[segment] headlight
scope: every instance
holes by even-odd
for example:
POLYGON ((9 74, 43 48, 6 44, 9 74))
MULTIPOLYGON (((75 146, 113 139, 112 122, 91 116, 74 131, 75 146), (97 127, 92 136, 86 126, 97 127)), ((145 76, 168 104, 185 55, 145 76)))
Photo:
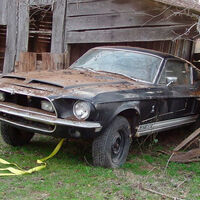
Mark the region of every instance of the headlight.
POLYGON ((41 101, 41 109, 42 109, 49 112, 54 112, 54 109, 52 105, 49 101, 41 101))
POLYGON ((88 118, 90 114, 91 110, 90 104, 87 102, 82 101, 78 101, 74 104, 73 108, 73 112, 77 119, 78 118, 80 120, 84 120, 88 118))
POLYGON ((0 101, 5 101, 5 93, 1 92, 0 93, 0 101))

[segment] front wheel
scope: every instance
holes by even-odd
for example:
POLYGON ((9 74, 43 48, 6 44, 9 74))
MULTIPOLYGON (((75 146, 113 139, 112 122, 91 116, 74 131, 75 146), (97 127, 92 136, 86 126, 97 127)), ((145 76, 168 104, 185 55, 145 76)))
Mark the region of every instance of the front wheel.
POLYGON ((33 133, 18 129, 9 125, 5 123, 1 123, 1 134, 4 141, 6 143, 13 146, 21 146, 28 143, 32 138, 34 135, 34 133, 33 133))
POLYGON ((112 122, 109 127, 102 132, 100 136, 94 139, 92 146, 92 151, 93 163, 95 166, 99 166, 111 168, 115 168, 119 167, 125 163, 129 150, 130 145, 132 140, 131 139, 131 132, 129 123, 127 119, 121 116, 117 116, 112 122))

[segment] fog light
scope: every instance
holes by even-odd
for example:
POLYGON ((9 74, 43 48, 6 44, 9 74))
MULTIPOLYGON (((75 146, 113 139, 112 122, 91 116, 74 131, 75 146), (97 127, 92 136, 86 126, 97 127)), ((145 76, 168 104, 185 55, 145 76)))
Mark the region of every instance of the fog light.
POLYGON ((5 101, 5 93, 1 92, 0 93, 0 101, 5 101))
POLYGON ((54 109, 51 103, 47 101, 41 101, 41 109, 42 109, 49 112, 54 112, 54 109))

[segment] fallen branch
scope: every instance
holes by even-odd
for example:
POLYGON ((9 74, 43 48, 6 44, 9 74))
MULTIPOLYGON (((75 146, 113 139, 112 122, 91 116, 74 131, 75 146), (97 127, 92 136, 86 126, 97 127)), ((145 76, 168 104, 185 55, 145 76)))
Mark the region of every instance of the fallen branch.
POLYGON ((161 193, 157 191, 147 188, 142 188, 144 187, 140 188, 146 191, 151 192, 151 193, 159 195, 163 197, 168 198, 175 200, 175 199, 178 200, 183 200, 180 198, 171 196, 167 194, 161 193))
POLYGON ((185 180, 178 184, 176 188, 178 188, 182 185, 188 180, 186 178, 185 180))
POLYGON ((160 150, 156 151, 159 153, 163 153, 162 154, 170 156, 171 154, 171 153, 164 151, 160 150))
POLYGON ((174 152, 173 152, 168 160, 164 170, 165 173, 167 168, 168 167, 169 163, 174 155, 174 152))

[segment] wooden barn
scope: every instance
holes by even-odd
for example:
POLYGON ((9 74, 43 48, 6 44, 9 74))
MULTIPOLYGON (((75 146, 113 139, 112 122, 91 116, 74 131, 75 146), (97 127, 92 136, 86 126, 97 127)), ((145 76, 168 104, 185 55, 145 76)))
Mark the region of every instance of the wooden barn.
POLYGON ((0 0, 0 71, 5 73, 12 72, 15 68, 28 71, 39 69, 49 69, 49 65, 57 69, 67 68, 68 64, 73 62, 89 49, 96 46, 109 45, 127 45, 148 48, 166 52, 191 60, 195 42, 199 35, 198 29, 198 19, 200 12, 200 6, 197 2, 192 4, 187 0, 178 1, 172 0, 81 0, 0 0))

